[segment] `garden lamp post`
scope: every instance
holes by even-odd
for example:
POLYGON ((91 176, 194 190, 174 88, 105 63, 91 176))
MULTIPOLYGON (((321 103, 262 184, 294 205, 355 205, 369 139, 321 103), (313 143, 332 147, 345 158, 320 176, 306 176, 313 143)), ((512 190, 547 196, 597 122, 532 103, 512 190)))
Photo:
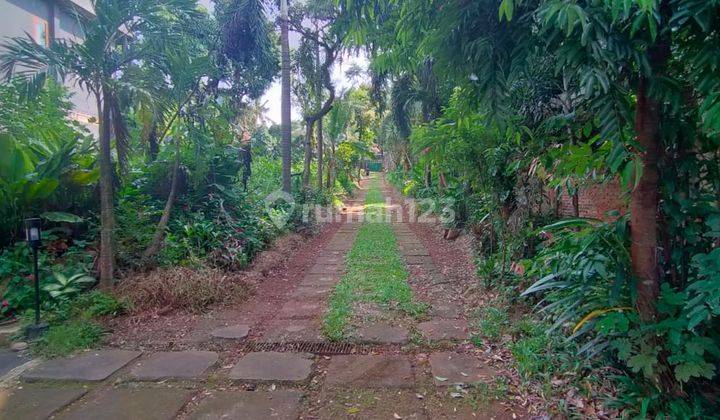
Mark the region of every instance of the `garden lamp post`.
POLYGON ((41 323, 40 318, 40 290, 38 268, 38 250, 41 245, 41 219, 37 218, 25 219, 25 237, 28 244, 33 251, 34 276, 35 296, 35 323, 26 327, 26 336, 31 339, 36 338, 42 335, 47 331, 48 327, 47 323, 41 323))

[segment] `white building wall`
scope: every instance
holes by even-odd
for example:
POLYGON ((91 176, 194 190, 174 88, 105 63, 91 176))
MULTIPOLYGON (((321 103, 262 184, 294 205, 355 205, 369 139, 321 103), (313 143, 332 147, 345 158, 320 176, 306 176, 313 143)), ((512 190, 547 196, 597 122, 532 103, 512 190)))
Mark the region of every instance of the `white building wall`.
MULTIPOLYGON (((32 37, 37 43, 47 43, 54 32, 54 37, 60 39, 67 39, 77 42, 82 42, 83 36, 78 14, 68 7, 66 1, 62 7, 59 0, 0 0, 0 43, 4 43, 13 37, 32 37)), ((89 122, 97 116, 97 109, 94 98, 80 88, 74 80, 66 80, 74 107, 72 117, 86 125, 92 133, 97 134, 97 124, 89 122)), ((92 6, 89 0, 75 0, 71 3, 77 4, 87 12, 92 6)))

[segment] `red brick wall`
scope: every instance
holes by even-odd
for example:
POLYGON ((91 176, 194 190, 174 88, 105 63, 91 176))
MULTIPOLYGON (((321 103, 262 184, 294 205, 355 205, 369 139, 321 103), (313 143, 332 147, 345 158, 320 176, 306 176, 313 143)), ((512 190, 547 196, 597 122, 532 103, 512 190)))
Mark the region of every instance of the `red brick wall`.
MULTIPOLYGON (((623 199, 623 192, 618 180, 604 184, 600 184, 580 189, 578 196, 578 200, 580 217, 588 217, 600 219, 607 219, 606 214, 608 211, 617 210, 623 213, 628 207, 623 199)), ((560 202, 558 206, 559 215, 563 217, 574 217, 574 210, 571 197, 564 191, 560 198, 560 202)), ((551 202, 555 202, 555 197, 551 197, 551 202)))

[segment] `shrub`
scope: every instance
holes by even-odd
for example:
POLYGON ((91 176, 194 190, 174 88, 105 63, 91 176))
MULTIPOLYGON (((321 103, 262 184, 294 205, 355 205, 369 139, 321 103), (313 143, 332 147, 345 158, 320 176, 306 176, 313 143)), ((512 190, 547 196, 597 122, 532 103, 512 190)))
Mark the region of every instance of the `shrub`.
POLYGON ((493 307, 488 307, 480 309, 479 331, 478 338, 483 338, 492 341, 497 341, 507 329, 509 322, 507 313, 501 309, 493 307))
POLYGON ((99 291, 93 291, 83 294, 77 297, 74 302, 74 307, 81 309, 85 317, 90 317, 94 318, 106 316, 117 316, 130 310, 130 304, 125 300, 120 300, 113 296, 99 291))

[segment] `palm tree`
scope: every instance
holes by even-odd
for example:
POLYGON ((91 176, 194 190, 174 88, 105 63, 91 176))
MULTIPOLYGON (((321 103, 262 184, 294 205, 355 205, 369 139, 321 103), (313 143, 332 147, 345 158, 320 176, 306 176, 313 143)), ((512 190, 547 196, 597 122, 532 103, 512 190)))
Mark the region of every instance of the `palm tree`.
MULTIPOLYGON (((193 101, 202 102, 203 86, 202 80, 209 77, 212 72, 211 61, 204 55, 191 57, 169 51, 164 54, 164 62, 162 68, 166 80, 164 88, 156 90, 160 99, 158 112, 165 125, 156 141, 160 144, 181 119, 181 114, 194 105, 193 101)), ((157 253, 161 250, 172 210, 177 194, 181 160, 180 152, 181 136, 176 134, 173 138, 175 151, 171 179, 171 187, 160 219, 157 225, 153 238, 143 254, 142 260, 145 265, 153 263, 157 253)), ((189 50, 200 46, 192 44, 194 40, 189 39, 183 44, 174 44, 178 50, 189 50)))
MULTIPOLYGON (((82 22, 85 39, 83 43, 66 40, 56 40, 48 47, 41 46, 31 39, 14 38, 4 45, 3 52, 0 56, 0 69, 9 78, 15 76, 26 80, 30 86, 38 87, 43 85, 46 77, 65 79, 70 75, 79 86, 95 97, 99 119, 99 149, 101 228, 99 267, 101 288, 112 288, 114 265, 113 240, 114 214, 113 209, 113 169, 111 145, 111 123, 123 121, 116 95, 120 89, 133 89, 126 80, 122 80, 117 76, 138 60, 153 61, 153 40, 169 43, 189 25, 182 23, 193 21, 197 12, 195 0, 160 0, 151 2, 143 0, 94 0, 95 17, 82 22)), ((118 159, 122 160, 122 151, 117 143, 118 159)))
POLYGON ((290 56, 288 32, 288 0, 281 0, 281 14, 280 18, 281 40, 281 76, 282 80, 281 85, 282 89, 281 106, 282 148, 282 164, 283 190, 289 194, 291 191, 291 93, 290 68, 290 56))

